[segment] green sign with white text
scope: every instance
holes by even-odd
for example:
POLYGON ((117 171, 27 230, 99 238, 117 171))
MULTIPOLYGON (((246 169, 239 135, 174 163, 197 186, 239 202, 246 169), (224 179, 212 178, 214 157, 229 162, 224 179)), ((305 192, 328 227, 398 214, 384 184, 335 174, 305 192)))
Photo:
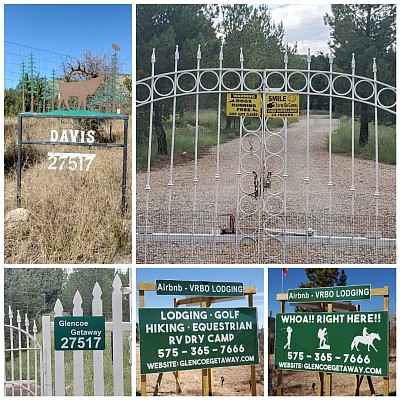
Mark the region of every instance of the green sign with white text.
POLYGON ((248 365, 258 364, 258 333, 256 308, 208 308, 185 310, 174 308, 139 308, 140 350, 140 373, 143 374, 182 370, 211 368, 227 366, 248 365))
POLYGON ((67 317, 54 317, 54 340, 55 350, 105 350, 105 318, 102 316, 88 316, 86 317, 71 316, 67 317))
POLYGON ((371 286, 369 283, 364 285, 340 286, 332 287, 304 288, 288 289, 288 299, 289 303, 299 303, 322 302, 348 301, 357 300, 371 300, 371 286))
POLYGON ((220 282, 198 281, 163 280, 156 280, 156 291, 157 295, 189 295, 213 297, 244 297, 244 285, 240 282, 220 282))
POLYGON ((316 313, 312 312, 276 314, 275 368, 285 370, 300 370, 335 373, 343 373, 387 377, 388 373, 389 356, 388 349, 388 312, 380 312, 316 313))

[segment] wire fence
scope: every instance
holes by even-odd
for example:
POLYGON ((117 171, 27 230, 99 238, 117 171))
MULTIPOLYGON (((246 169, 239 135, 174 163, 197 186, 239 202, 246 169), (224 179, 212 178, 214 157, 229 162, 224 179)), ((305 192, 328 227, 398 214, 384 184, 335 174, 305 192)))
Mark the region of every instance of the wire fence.
POLYGON ((152 213, 148 215, 138 210, 137 215, 137 241, 136 245, 137 263, 238 263, 249 264, 262 262, 269 264, 285 262, 289 264, 320 263, 336 264, 359 263, 373 264, 378 263, 391 264, 396 262, 396 220, 394 215, 384 215, 378 219, 370 215, 332 215, 320 213, 312 214, 289 214, 284 217, 272 218, 266 214, 249 218, 236 220, 234 214, 221 214, 216 221, 214 214, 206 212, 169 214, 164 212, 152 213))
POLYGON ((64 75, 62 69, 62 65, 72 61, 72 57, 68 55, 54 52, 47 50, 23 45, 8 41, 4 41, 4 85, 5 89, 15 88, 18 84, 21 78, 21 70, 23 62, 25 66, 25 71, 27 71, 29 63, 33 60, 34 64, 35 75, 39 75, 41 77, 46 77, 50 79, 54 71, 56 77, 60 77, 64 75))

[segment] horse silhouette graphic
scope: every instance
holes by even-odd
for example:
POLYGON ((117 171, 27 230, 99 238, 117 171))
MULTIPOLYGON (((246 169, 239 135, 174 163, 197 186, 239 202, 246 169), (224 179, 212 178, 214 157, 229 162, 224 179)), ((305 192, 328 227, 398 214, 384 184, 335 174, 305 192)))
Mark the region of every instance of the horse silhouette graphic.
POLYGON ((365 335, 361 336, 355 336, 351 344, 351 349, 352 351, 355 347, 359 352, 358 346, 360 343, 365 345, 368 347, 368 351, 370 351, 370 346, 372 346, 375 351, 378 352, 378 351, 373 344, 373 341, 376 339, 380 341, 381 339, 379 334, 377 333, 373 333, 367 334, 365 328, 363 334, 365 335))

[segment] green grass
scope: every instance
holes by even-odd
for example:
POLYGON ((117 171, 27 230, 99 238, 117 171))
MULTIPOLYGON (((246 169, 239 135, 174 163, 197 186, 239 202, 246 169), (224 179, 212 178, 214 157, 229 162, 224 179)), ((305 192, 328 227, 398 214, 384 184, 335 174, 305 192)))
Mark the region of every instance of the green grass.
MULTIPOLYGON (((113 386, 113 368, 111 352, 111 333, 106 331, 106 346, 103 353, 104 377, 104 392, 105 396, 112 396, 114 391, 113 386)), ((93 351, 84 351, 84 392, 85 396, 94 396, 93 379, 93 351)), ((128 340, 129 332, 124 332, 124 346, 123 350, 124 358, 123 370, 124 380, 124 396, 131 396, 131 366, 129 363, 129 345, 128 340)), ((65 351, 64 354, 66 391, 66 395, 70 396, 73 395, 73 351, 65 351)), ((27 379, 26 369, 27 361, 27 351, 21 352, 22 368, 22 379, 27 379)), ((14 375, 15 379, 19 379, 19 359, 18 352, 14 352, 14 375)), ((30 379, 34 378, 34 356, 33 351, 30 351, 30 379)), ((5 367, 7 379, 11 380, 11 361, 7 359, 5 367)), ((52 332, 52 359, 53 381, 53 392, 54 390, 54 335, 52 332)), ((42 343, 42 333, 38 333, 37 337, 39 342, 42 343)), ((40 373, 38 369, 38 375, 40 380, 40 373)))
MULTIPOLYGON (((396 165, 396 129, 394 126, 378 125, 378 158, 379 162, 392 165, 396 165)), ((332 138, 332 153, 338 153, 351 154, 352 145, 351 128, 351 119, 347 117, 342 117, 340 121, 340 128, 333 133, 332 138)), ((373 123, 369 123, 369 143, 364 146, 360 146, 358 142, 360 125, 360 121, 355 121, 355 156, 359 158, 374 160, 375 158, 375 127, 373 123)))
MULTIPOLYGON (((184 153, 188 154, 194 154, 195 148, 195 137, 196 115, 194 111, 188 111, 182 116, 177 116, 175 121, 176 125, 174 148, 174 153, 180 155, 184 153)), ((199 152, 217 144, 218 121, 217 110, 204 109, 199 111, 198 148, 199 152)), ((221 131, 220 144, 239 137, 239 118, 236 119, 236 127, 232 122, 232 130, 225 131, 226 121, 224 117, 221 118, 221 131)), ((148 158, 148 143, 139 143, 136 149, 136 156, 137 168, 143 168, 147 166, 148 158)), ((157 154, 157 138, 153 129, 153 139, 151 153, 151 164, 155 165, 163 159, 157 154)), ((170 156, 172 136, 172 117, 165 124, 165 130, 167 135, 168 153, 170 156)), ((245 126, 247 130, 258 130, 260 123, 258 118, 245 118, 245 126)), ((283 121, 280 117, 279 119, 269 119, 267 125, 269 130, 280 129, 283 125, 283 121)), ((298 118, 288 118, 288 124, 298 121, 298 118)))
MULTIPOLYGON (((329 116, 329 111, 327 110, 322 110, 310 109, 310 115, 320 115, 329 116)), ((305 110, 301 110, 300 115, 305 116, 307 115, 307 111, 305 110)))

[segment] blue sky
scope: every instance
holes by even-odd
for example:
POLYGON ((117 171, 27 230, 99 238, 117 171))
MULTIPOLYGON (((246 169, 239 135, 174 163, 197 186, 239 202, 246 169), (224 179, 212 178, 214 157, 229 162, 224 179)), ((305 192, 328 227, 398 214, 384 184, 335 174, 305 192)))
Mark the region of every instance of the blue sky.
POLYGON ((120 72, 125 73, 132 73, 132 6, 128 4, 116 4, 112 5, 98 4, 87 5, 74 4, 50 5, 38 4, 34 5, 24 4, 13 5, 6 4, 4 9, 5 71, 5 87, 10 87, 14 81, 18 82, 21 62, 27 62, 30 53, 32 52, 36 61, 36 69, 47 72, 60 66, 61 57, 69 56, 74 61, 87 49, 96 52, 108 51, 113 54, 112 42, 120 46, 119 58, 124 64, 120 72))
MULTIPOLYGON (((346 266, 338 269, 344 269, 347 276, 347 285, 370 284, 372 288, 379 288, 385 286, 389 286, 390 294, 389 314, 394 315, 396 311, 396 268, 381 268, 377 267, 373 268, 348 268, 346 266)), ((271 310, 274 317, 279 311, 279 303, 276 299, 276 294, 281 293, 282 279, 282 268, 268 268, 268 315, 271 310)), ((307 280, 304 268, 297 268, 293 267, 288 269, 287 277, 284 277, 284 291, 286 294, 288 289, 298 288, 301 282, 307 283, 307 280)), ((361 311, 383 311, 383 297, 379 296, 374 296, 369 300, 361 300, 356 303, 361 305, 361 311)), ((294 307, 287 305, 286 312, 294 312, 294 307)))
MULTIPOLYGON (((186 267, 180 268, 137 268, 136 275, 136 281, 140 282, 155 283, 155 279, 186 280, 209 281, 219 281, 242 282, 246 286, 255 286, 258 294, 254 296, 254 305, 257 309, 259 326, 264 326, 264 268, 215 268, 214 266, 209 268, 186 267)), ((158 295, 154 292, 145 292, 145 306, 154 308, 159 307, 173 307, 173 302, 174 296, 164 296, 158 295)), ((213 304, 212 307, 217 308, 224 308, 247 307, 247 298, 238 300, 213 304)), ((136 300, 137 300, 136 308, 138 308, 139 299, 137 294, 136 300)))

